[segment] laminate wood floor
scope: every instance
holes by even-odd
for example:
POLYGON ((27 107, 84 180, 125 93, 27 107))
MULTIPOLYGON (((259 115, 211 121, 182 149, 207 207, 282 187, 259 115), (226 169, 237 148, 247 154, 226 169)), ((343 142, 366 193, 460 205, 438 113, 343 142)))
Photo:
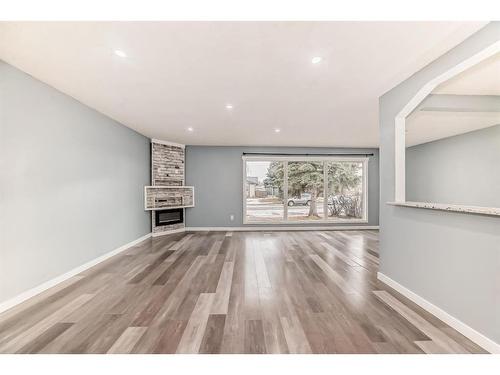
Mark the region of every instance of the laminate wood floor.
POLYGON ((86 271, 0 315, 0 352, 7 353, 482 353, 482 349, 445 324, 377 281, 378 257, 378 233, 374 231, 296 231, 290 232, 204 232, 175 234, 148 240, 86 271))

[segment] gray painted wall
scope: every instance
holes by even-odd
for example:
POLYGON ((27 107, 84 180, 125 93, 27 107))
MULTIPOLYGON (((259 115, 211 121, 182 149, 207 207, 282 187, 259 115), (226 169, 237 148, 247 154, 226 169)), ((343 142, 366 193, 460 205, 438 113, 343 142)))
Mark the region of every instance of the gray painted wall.
POLYGON ((5 63, 0 60, 0 303, 150 232, 150 215, 143 210, 143 186, 150 183, 150 156, 148 139, 5 63))
POLYGON ((491 127, 414 146, 406 149, 406 200, 411 201, 434 202, 491 207, 500 207, 500 124, 491 127))
POLYGON ((394 200, 394 117, 427 82, 469 57, 500 39, 500 22, 493 22, 441 57, 430 64, 384 95, 380 99, 380 167, 381 197, 380 212, 381 258, 380 271, 394 280, 500 344, 500 218, 403 207, 388 206, 386 202, 394 200))
MULTIPOLYGON (((195 187, 195 207, 186 209, 186 226, 191 227, 219 227, 243 226, 243 204, 242 199, 243 183, 242 152, 298 153, 326 153, 343 152, 374 153, 369 162, 368 171, 369 186, 368 209, 369 223, 364 225, 378 225, 379 186, 378 149, 355 149, 321 148, 263 147, 224 147, 202 146, 186 146, 186 185, 191 185, 195 187), (235 220, 231 222, 229 216, 235 214, 235 220)), ((338 223, 326 224, 311 223, 306 225, 344 225, 338 223)), ((260 225, 244 225, 248 226, 262 226, 260 225)), ((294 224, 283 224, 288 226, 294 224)))

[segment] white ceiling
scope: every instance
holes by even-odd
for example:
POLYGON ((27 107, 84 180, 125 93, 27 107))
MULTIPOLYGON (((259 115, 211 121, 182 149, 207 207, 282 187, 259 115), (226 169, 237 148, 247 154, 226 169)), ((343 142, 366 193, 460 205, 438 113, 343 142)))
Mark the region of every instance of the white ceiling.
POLYGON ((435 89, 433 93, 438 94, 472 95, 500 95, 500 54, 496 54, 453 78, 445 82, 435 89))
POLYGON ((406 126, 406 146, 409 147, 416 145, 473 131, 493 126, 500 124, 500 112, 454 112, 432 111, 419 111, 411 115, 407 121, 406 126))
MULTIPOLYGON (((461 111, 417 111, 411 114, 406 123, 406 146, 408 147, 485 128, 500 124, 500 108, 495 112, 466 112, 465 109, 461 111)), ((433 90, 432 94, 465 95, 500 95, 500 54, 497 54, 445 82, 433 90)))
POLYGON ((146 22, 78 22, 15 23, 0 23, 0 58, 146 136, 187 144, 225 145, 378 146, 378 97, 482 27, 486 22, 146 22), (128 57, 115 56, 114 49, 124 50, 128 57), (310 62, 313 56, 321 56, 323 60, 315 65, 310 62), (235 106, 231 111, 225 108, 227 102, 235 106))

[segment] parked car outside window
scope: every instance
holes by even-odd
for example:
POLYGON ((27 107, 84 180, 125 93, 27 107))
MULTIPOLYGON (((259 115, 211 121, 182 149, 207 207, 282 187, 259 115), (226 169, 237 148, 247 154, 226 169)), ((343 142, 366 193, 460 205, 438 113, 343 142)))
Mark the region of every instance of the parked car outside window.
POLYGON ((301 205, 305 205, 309 206, 311 202, 311 194, 309 193, 303 193, 299 196, 301 197, 293 197, 288 199, 288 206, 301 205))

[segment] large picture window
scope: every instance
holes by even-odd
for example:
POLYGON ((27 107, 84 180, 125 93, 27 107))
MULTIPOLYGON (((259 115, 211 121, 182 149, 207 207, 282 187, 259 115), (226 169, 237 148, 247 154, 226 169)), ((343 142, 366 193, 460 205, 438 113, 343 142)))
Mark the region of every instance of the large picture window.
POLYGON ((246 208, 245 218, 247 223, 258 222, 269 223, 284 221, 284 206, 284 162, 278 161, 255 161, 247 160, 246 165, 245 196, 246 208))
POLYGON ((257 223, 269 223, 292 222, 298 223, 311 222, 367 222, 367 158, 323 157, 277 157, 243 156, 244 196, 244 223, 248 224, 257 223))

